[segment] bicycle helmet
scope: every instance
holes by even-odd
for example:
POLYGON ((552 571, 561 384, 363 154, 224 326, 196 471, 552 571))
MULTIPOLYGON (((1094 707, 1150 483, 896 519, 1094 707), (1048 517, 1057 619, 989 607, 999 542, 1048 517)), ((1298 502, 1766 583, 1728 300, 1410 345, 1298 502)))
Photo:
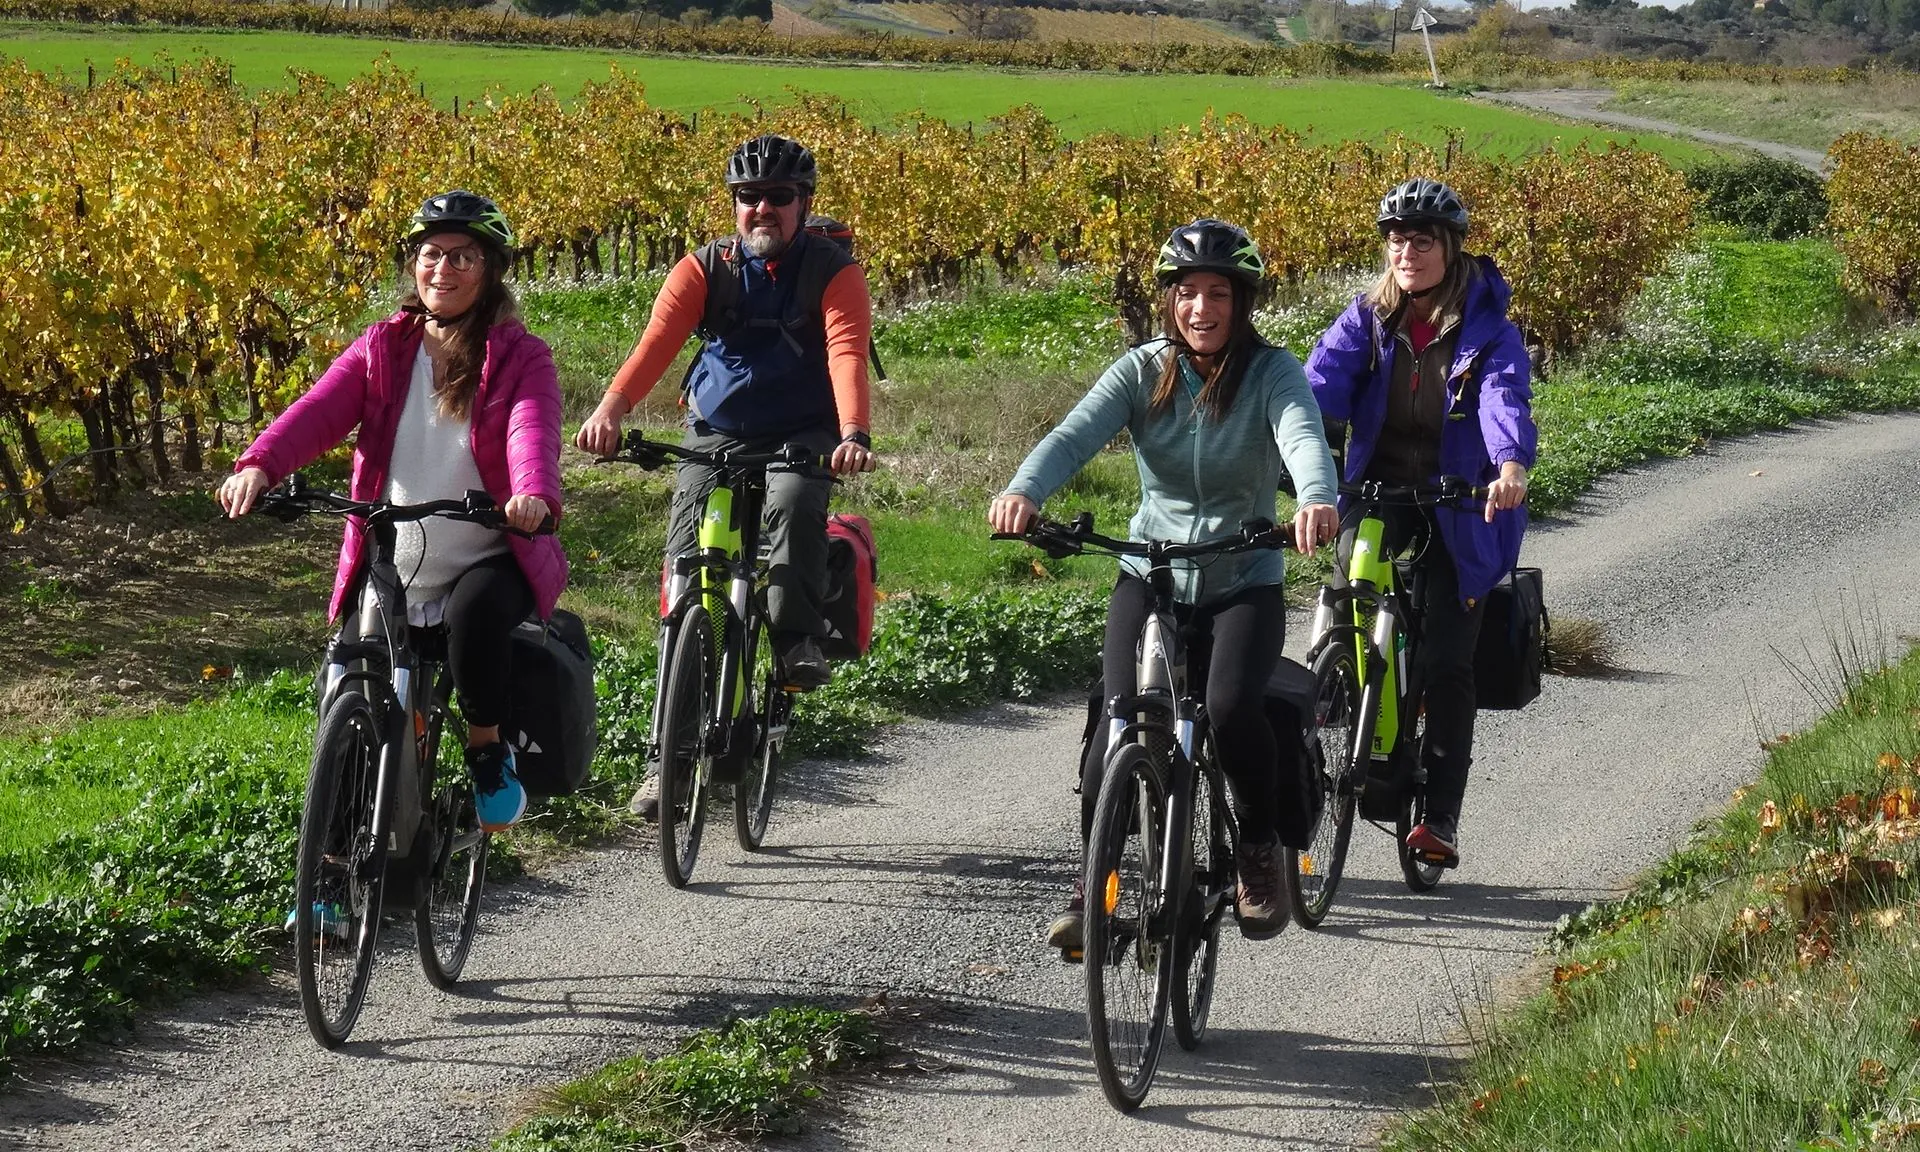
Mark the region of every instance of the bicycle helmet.
POLYGON ((1207 271, 1220 273, 1256 289, 1264 273, 1264 263, 1257 246, 1246 231, 1236 225, 1213 218, 1201 218, 1175 229, 1160 249, 1155 268, 1156 281, 1164 287, 1188 272, 1207 271))
POLYGON ((433 232, 463 231, 481 241, 509 251, 515 247, 514 234, 504 214, 492 200, 462 189, 457 189, 428 199, 412 217, 406 237, 407 243, 416 245, 433 232))
POLYGON ((1386 235, 1394 225, 1443 225, 1465 235, 1469 226, 1468 211, 1458 195, 1448 185, 1429 178, 1419 177, 1407 181, 1390 190, 1379 204, 1377 222, 1381 235, 1386 235))
POLYGON ((725 182, 730 187, 748 184, 796 184, 805 193, 811 194, 817 182, 817 167, 812 153, 797 141, 775 134, 765 134, 741 143, 731 155, 726 166, 725 182))

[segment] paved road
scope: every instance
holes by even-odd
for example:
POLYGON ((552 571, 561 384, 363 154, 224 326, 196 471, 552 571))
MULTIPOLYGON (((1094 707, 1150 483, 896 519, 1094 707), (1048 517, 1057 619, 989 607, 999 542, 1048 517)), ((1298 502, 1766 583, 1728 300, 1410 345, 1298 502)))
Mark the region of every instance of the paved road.
POLYGON ((1770 141, 1737 136, 1603 108, 1601 104, 1615 96, 1610 89, 1551 89, 1547 90, 1485 91, 1477 92, 1478 97, 1517 105, 1567 118, 1609 124, 1632 129, 1691 137, 1708 143, 1746 148, 1799 164, 1816 173, 1823 172, 1826 156, 1822 151, 1770 141))
POLYGON ((1079 970, 1061 966, 1036 943, 1070 876, 1074 803, 1066 780, 1079 721, 1071 705, 999 707, 954 723, 912 725, 869 761, 808 766, 804 798, 777 811, 771 853, 749 858, 716 836, 688 891, 666 888, 647 844, 595 854, 495 894, 463 994, 431 992, 399 950, 378 974, 359 1032, 343 1054, 323 1053, 306 1036, 284 980, 206 999, 143 1026, 138 1046, 35 1069, 0 1097, 0 1147, 127 1152, 142 1149, 446 1148, 477 1145, 507 1124, 532 1090, 641 1047, 656 1051, 685 1030, 790 999, 855 997, 881 990, 922 1012, 907 1035, 916 1051, 947 1070, 865 1086, 801 1144, 814 1149, 1035 1148, 1327 1149, 1363 1146, 1380 1123, 1427 1100, 1460 1059, 1461 1018, 1525 974, 1548 926, 1664 855, 1759 767, 1756 737, 1803 724, 1823 709, 1798 689, 1784 662, 1818 660, 1836 630, 1867 625, 1889 638, 1920 634, 1919 414, 1845 420, 1741 441, 1605 482, 1565 521, 1532 534, 1527 559, 1546 568, 1551 610, 1605 622, 1627 675, 1605 680, 1555 680, 1526 712, 1484 716, 1463 834, 1467 864, 1430 897, 1404 890, 1383 835, 1361 829, 1341 904, 1318 934, 1292 930, 1270 944, 1229 943, 1210 1035, 1198 1054, 1170 1053, 1146 1110, 1127 1119, 1104 1104, 1086 1056, 1079 970))

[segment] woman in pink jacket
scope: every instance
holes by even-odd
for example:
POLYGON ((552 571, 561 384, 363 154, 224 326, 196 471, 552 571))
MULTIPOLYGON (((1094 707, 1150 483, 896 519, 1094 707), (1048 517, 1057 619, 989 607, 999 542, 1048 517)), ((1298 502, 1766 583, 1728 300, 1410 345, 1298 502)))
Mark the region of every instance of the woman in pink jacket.
MULTIPOLYGON (((288 408, 242 455, 216 497, 230 518, 247 514, 263 491, 333 447, 358 427, 350 496, 406 503, 462 498, 470 489, 486 489, 514 528, 529 532, 561 512, 559 465, 561 398, 549 348, 518 322, 514 297, 504 280, 514 239, 507 221, 492 200, 455 190, 428 200, 414 217, 407 238, 412 282, 403 288, 402 311, 369 327, 304 396, 288 408)), ((465 759, 474 778, 480 823, 491 832, 508 827, 524 813, 526 796, 499 728, 507 713, 511 630, 531 612, 549 616, 567 579, 567 563, 556 536, 510 537, 475 525, 434 519, 401 528, 395 563, 408 587, 411 623, 447 625, 449 662, 469 733, 465 759)), ((355 518, 347 526, 329 616, 337 621, 359 588, 367 554, 366 527, 355 518)))

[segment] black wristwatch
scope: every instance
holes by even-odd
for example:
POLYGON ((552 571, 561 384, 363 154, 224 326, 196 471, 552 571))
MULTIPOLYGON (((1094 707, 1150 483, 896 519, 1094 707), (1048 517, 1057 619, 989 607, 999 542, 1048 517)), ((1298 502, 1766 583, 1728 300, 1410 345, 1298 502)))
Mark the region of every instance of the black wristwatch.
POLYGON ((870 435, 865 430, 856 430, 843 436, 842 444, 851 443, 867 451, 872 452, 872 443, 870 435))

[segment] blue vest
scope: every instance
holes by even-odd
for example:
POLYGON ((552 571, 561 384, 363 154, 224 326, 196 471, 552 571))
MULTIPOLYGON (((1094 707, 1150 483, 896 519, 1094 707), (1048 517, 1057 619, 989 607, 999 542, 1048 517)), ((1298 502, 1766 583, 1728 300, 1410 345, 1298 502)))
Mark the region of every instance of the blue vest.
POLYGON ((804 233, 775 261, 781 276, 770 275, 765 260, 749 256, 735 265, 717 258, 701 260, 704 266, 723 274, 731 267, 739 288, 731 319, 704 315, 701 324, 713 333, 694 361, 687 383, 689 422, 705 422, 713 431, 745 440, 772 440, 815 429, 838 433, 838 414, 827 365, 826 333, 819 300, 796 300, 802 261, 828 258, 826 253, 811 251, 818 243, 804 233))

